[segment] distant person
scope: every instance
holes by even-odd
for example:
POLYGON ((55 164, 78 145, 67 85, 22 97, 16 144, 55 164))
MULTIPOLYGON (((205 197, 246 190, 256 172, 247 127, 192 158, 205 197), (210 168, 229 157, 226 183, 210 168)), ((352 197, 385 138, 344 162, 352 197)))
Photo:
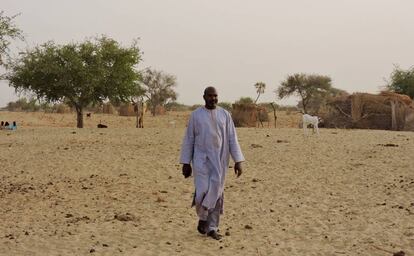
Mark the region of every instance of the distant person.
POLYGON ((13 123, 11 127, 11 130, 17 130, 17 126, 16 121, 13 121, 13 123))
POLYGON ((9 129, 9 123, 7 120, 4 124, 3 128, 5 129, 9 129))
POLYGON ((0 127, 0 131, 2 129, 4 129, 4 121, 1 121, 0 127))
POLYGON ((241 163, 245 160, 239 145, 233 121, 229 112, 222 108, 217 106, 218 100, 218 95, 215 87, 206 87, 203 97, 205 102, 205 106, 197 108, 191 115, 182 144, 180 162, 182 165, 182 173, 186 179, 191 176, 194 167, 194 174, 195 192, 193 200, 199 220, 197 230, 201 233, 220 241, 222 236, 218 233, 219 220, 220 215, 223 211, 223 197, 225 177, 228 169, 230 154, 235 162, 234 170, 238 178, 242 172, 242 167, 241 163))

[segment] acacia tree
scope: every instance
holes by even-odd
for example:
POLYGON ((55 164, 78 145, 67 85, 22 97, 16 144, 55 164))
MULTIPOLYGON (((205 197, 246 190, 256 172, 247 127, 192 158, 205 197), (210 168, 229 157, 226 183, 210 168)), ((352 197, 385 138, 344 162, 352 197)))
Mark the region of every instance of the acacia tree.
POLYGON ((410 98, 414 99, 414 67, 409 68, 411 69, 405 70, 401 69, 399 66, 395 66, 394 70, 393 71, 390 76, 391 81, 388 83, 387 87, 388 89, 397 93, 408 95, 410 98))
POLYGON ((4 11, 0 11, 0 66, 5 66, 6 64, 5 57, 9 57, 9 47, 12 41, 16 39, 24 40, 23 39, 22 31, 15 25, 13 21, 18 15, 16 15, 9 17, 4 15, 4 11))
POLYGON ((122 47, 114 40, 103 36, 92 40, 87 40, 81 43, 74 43, 63 45, 57 45, 53 42, 49 42, 22 53, 19 59, 11 66, 11 70, 6 76, 12 86, 19 92, 28 91, 33 93, 40 99, 52 103, 64 101, 77 110, 77 128, 83 128, 83 109, 90 104, 101 103, 105 100, 127 102, 135 94, 140 75, 135 69, 141 58, 141 53, 135 41, 130 47, 122 47))
POLYGON ((331 88, 331 77, 313 74, 310 75, 301 73, 296 73, 288 76, 286 80, 281 82, 281 84, 277 90, 275 91, 280 99, 293 95, 298 95, 301 99, 302 105, 304 113, 307 113, 307 108, 310 102, 314 97, 322 95, 327 94, 331 88))
MULTIPOLYGON (((314 95, 309 101, 307 105, 307 111, 309 111, 313 114, 318 115, 320 110, 323 110, 323 106, 326 106, 329 100, 335 97, 342 96, 347 96, 350 94, 349 93, 343 90, 336 88, 332 87, 328 89, 326 93, 314 95)), ((302 106, 302 101, 299 101, 297 106, 300 107, 302 106)))
POLYGON ((177 85, 175 76, 164 73, 161 71, 150 69, 146 69, 142 75, 142 83, 144 87, 152 115, 155 116, 156 114, 156 106, 163 106, 168 103, 177 99, 177 93, 173 90, 177 85))
POLYGON ((257 95, 258 93, 256 100, 253 102, 256 104, 261 94, 263 94, 265 90, 266 84, 263 82, 257 82, 254 86, 256 89, 257 95))

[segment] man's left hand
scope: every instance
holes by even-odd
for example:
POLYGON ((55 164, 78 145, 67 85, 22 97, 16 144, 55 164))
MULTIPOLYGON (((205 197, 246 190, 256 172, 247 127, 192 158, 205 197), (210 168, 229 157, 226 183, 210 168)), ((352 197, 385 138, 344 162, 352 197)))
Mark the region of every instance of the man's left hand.
POLYGON ((234 166, 234 169, 235 173, 237 176, 238 178, 242 173, 242 167, 241 162, 236 162, 234 166))

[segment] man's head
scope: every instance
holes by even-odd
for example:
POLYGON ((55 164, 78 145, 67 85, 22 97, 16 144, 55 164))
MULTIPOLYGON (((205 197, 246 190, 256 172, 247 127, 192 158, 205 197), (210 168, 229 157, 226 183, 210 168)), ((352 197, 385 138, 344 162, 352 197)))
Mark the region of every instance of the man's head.
POLYGON ((218 97, 217 90, 213 87, 209 86, 211 87, 207 87, 204 91, 203 99, 205 100, 205 107, 208 109, 215 109, 217 105, 218 101, 218 97))

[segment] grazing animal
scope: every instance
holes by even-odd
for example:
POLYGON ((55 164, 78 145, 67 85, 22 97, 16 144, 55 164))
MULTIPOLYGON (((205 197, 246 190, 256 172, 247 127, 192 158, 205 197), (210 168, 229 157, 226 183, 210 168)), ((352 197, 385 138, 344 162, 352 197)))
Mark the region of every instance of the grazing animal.
POLYGON ((97 128, 108 128, 108 126, 100 123, 97 125, 97 128))
POLYGON ((316 132, 319 136, 319 130, 318 126, 319 122, 319 117, 315 116, 312 116, 308 114, 303 114, 302 118, 303 122, 303 125, 304 135, 307 135, 307 127, 310 123, 313 127, 313 131, 314 133, 316 129, 316 132))
POLYGON ((143 120, 144 116, 145 111, 146 113, 147 107, 146 103, 142 100, 134 104, 134 111, 136 114, 137 120, 136 124, 136 128, 144 128, 143 120))

